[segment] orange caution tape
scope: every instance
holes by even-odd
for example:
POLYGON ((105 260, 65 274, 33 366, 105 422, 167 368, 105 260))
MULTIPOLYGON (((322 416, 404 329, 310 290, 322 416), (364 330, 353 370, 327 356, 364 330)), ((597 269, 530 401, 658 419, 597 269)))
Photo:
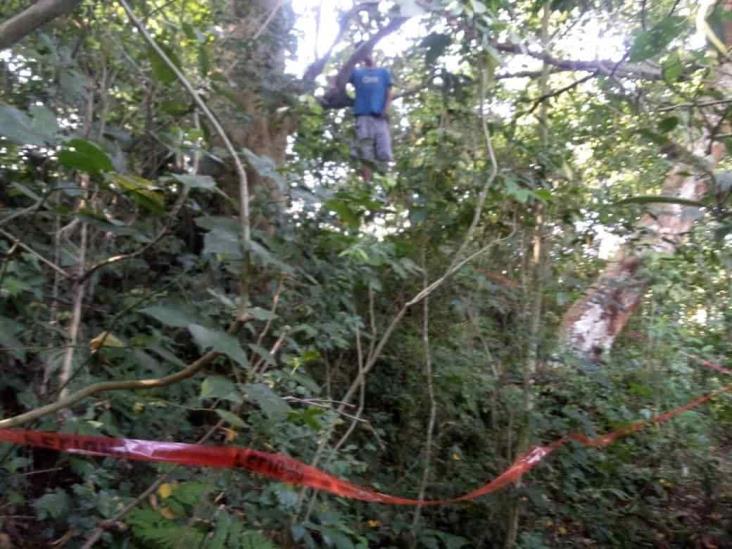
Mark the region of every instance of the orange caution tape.
MULTIPOLYGON (((592 439, 576 432, 545 446, 536 446, 521 456, 507 469, 492 481, 470 492, 454 498, 435 500, 420 500, 388 495, 341 479, 286 455, 266 452, 241 447, 215 446, 82 435, 14 429, 0 429, 0 441, 85 455, 119 458, 143 461, 176 463, 181 465, 223 468, 241 468, 283 482, 307 487, 351 499, 396 505, 439 505, 471 500, 496 491, 515 482, 553 452, 571 441, 595 448, 608 446, 620 438, 639 431, 650 425, 663 423, 674 417, 700 405, 718 395, 732 389, 731 384, 697 398, 684 405, 644 421, 636 422, 617 430, 592 439)), ((729 369, 724 373, 732 374, 729 369)))

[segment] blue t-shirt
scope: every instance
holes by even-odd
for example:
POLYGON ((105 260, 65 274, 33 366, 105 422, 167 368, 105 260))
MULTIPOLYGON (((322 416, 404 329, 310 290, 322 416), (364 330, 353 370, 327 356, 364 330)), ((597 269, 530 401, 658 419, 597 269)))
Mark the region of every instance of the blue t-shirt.
POLYGON ((379 115, 383 114, 386 102, 387 92, 388 88, 392 85, 390 73, 386 68, 377 68, 363 67, 354 69, 350 77, 349 82, 353 84, 356 92, 356 96, 353 108, 353 112, 355 116, 370 115, 379 115))

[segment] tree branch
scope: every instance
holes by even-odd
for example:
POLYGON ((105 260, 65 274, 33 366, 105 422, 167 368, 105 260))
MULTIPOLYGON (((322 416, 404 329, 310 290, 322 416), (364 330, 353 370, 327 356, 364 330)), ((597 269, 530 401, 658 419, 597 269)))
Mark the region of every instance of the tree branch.
POLYGON ((626 64, 618 67, 617 61, 606 60, 586 61, 580 61, 559 59, 547 52, 532 51, 524 45, 507 42, 492 44, 497 50, 510 53, 527 55, 543 61, 547 64, 565 70, 593 72, 602 75, 616 75, 641 78, 652 80, 663 80, 663 75, 661 70, 648 64, 626 64))
MULTIPOLYGON (((165 387, 191 377, 208 365, 222 353, 215 351, 209 351, 177 372, 160 378, 132 380, 110 381, 95 383, 59 399, 54 402, 15 416, 0 420, 0 429, 16 427, 72 406, 78 402, 94 395, 110 391, 146 389, 165 387)), ((234 320, 229 327, 228 334, 235 334, 243 323, 238 320, 234 320)))
POLYGON ((81 2, 81 0, 39 0, 26 9, 0 24, 0 51, 10 47, 38 28, 59 16, 69 13, 75 9, 81 2))
POLYGON ((356 65, 366 57, 367 55, 380 40, 397 30, 403 23, 407 21, 407 17, 399 17, 392 20, 377 32, 368 40, 360 45, 353 53, 348 60, 339 70, 336 76, 332 87, 330 87, 321 101, 321 105, 326 108, 341 108, 350 104, 350 101, 346 93, 345 89, 351 74, 356 65))
POLYGON ((144 389, 164 387, 191 377, 221 354, 214 351, 210 351, 178 372, 161 378, 149 379, 100 382, 88 386, 56 401, 10 418, 0 420, 0 428, 4 429, 18 426, 70 407, 80 401, 97 394, 110 391, 144 389))

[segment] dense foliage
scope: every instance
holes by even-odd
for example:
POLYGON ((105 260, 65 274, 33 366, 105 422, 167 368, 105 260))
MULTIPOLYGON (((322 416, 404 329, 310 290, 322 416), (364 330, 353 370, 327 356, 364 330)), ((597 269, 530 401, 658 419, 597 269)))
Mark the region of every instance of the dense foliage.
MULTIPOLYGON (((709 81, 721 58, 717 47, 697 40, 704 28, 723 37, 721 7, 699 19, 697 2, 503 1, 387 2, 348 16, 326 72, 337 70, 361 40, 400 14, 421 21, 404 52, 387 48, 378 59, 394 72, 398 96, 391 117, 396 159, 389 171, 364 184, 349 153, 352 125, 347 112, 322 108, 319 85, 285 72, 285 58, 303 55, 289 2, 138 0, 129 4, 146 29, 220 119, 246 169, 252 202, 251 242, 243 241, 239 180, 226 144, 172 69, 130 21, 120 3, 86 0, 73 12, 43 27, 0 55, 0 417, 13 418, 99 381, 161 378, 182 370, 210 349, 220 353, 197 374, 159 388, 102 392, 22 425, 28 428, 145 439, 232 444, 285 453, 381 491, 413 497, 444 497, 465 492, 499 473, 531 445, 577 431, 592 435, 668 410, 727 383, 721 373, 702 367, 698 359, 721 363, 732 349, 730 176, 721 165, 692 230, 675 254, 656 254, 641 267, 649 289, 614 349, 597 361, 574 355, 559 343, 563 312, 590 286, 607 259, 600 250, 610 243, 641 238, 634 228, 679 157, 673 143, 686 147, 703 129, 695 104, 718 99, 725 118, 729 98, 709 81), (541 62, 542 47, 565 60, 594 32, 600 44, 624 48, 613 65, 580 70, 541 62), (414 297, 439 280, 422 300, 414 297)), ((150 465, 0 445, 0 547, 81 546, 90 541, 113 547, 522 547, 589 546, 722 547, 732 544, 732 402, 726 396, 600 451, 570 444, 516 485, 471 503, 420 509, 368 504, 313 493, 239 472, 150 465)), ((28 3, 12 0, 0 5, 0 21, 24 9, 28 3)))

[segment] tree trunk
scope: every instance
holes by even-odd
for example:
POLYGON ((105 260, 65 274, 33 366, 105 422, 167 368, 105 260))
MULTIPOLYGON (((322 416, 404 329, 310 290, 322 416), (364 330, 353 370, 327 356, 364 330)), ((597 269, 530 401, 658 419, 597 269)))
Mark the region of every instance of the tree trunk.
MULTIPOLYGON (((213 100, 213 106, 224 128, 237 149, 247 149, 259 156, 268 157, 277 166, 284 164, 288 137, 294 128, 292 117, 281 112, 286 100, 285 92, 280 91, 286 88, 285 65, 285 50, 293 19, 290 7, 283 1, 273 2, 266 0, 231 0, 225 18, 226 37, 218 54, 219 71, 228 81, 228 90, 213 100)), ((285 199, 284 193, 272 179, 264 177, 248 162, 247 174, 252 192, 259 198, 257 212, 254 217, 254 224, 269 230, 274 226, 270 223, 273 208, 279 210, 285 199)), ((224 176, 221 187, 231 196, 238 195, 234 184, 228 185, 224 176)))
MULTIPOLYGON (((564 315, 561 333, 562 342, 580 356, 598 361, 602 354, 610 350, 615 340, 641 302, 648 285, 641 266, 652 253, 674 253, 699 216, 698 208, 679 204, 665 204, 655 208, 641 219, 637 236, 633 245, 623 250, 614 261, 610 262, 595 282, 586 292, 564 315)), ((712 171, 725 154, 725 147, 714 138, 720 130, 722 116, 719 112, 705 111, 700 108, 706 124, 702 134, 689 148, 695 159, 684 153, 667 176, 662 188, 661 196, 700 201, 709 192, 712 171)), ((732 61, 726 60, 717 67, 712 86, 725 95, 732 87, 732 61)), ((730 32, 725 32, 725 41, 728 46, 732 43, 730 32)), ((727 1, 725 11, 732 12, 732 1, 727 1)))

